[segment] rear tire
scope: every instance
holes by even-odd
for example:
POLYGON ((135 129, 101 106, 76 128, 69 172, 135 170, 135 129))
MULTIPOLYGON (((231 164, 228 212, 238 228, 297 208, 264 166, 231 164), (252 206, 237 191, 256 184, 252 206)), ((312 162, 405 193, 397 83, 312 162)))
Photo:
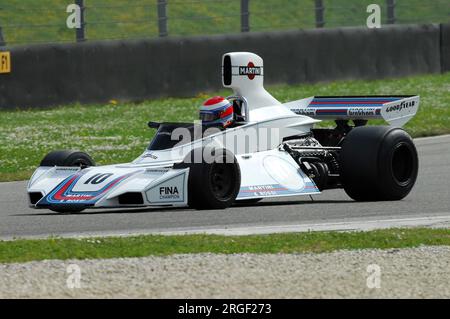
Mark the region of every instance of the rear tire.
POLYGON ((189 167, 188 192, 188 200, 189 207, 197 209, 223 209, 232 205, 235 201, 240 189, 241 176, 239 166, 236 159, 232 153, 225 149, 217 149, 204 148, 194 150, 188 155, 182 164, 176 165, 179 167, 189 167), (212 155, 212 160, 206 162, 203 155, 206 153, 212 155), (202 154, 194 155, 201 151, 202 154), (196 159, 201 162, 195 163, 196 159))
POLYGON ((342 149, 340 156, 341 178, 346 193, 353 199, 357 201, 376 201, 399 200, 408 195, 415 183, 418 172, 418 157, 416 148, 410 136, 403 129, 384 126, 372 126, 368 127, 357 127, 351 130, 343 142, 342 149))

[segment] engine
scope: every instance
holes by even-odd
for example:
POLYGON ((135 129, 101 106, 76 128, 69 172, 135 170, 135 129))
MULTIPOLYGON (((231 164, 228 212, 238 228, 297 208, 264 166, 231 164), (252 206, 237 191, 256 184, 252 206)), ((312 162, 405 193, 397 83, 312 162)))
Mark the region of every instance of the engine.
POLYGON ((283 144, 283 148, 295 159, 301 168, 315 183, 320 190, 340 187, 341 185, 339 181, 339 164, 338 159, 340 147, 324 147, 311 135, 288 140, 283 144))

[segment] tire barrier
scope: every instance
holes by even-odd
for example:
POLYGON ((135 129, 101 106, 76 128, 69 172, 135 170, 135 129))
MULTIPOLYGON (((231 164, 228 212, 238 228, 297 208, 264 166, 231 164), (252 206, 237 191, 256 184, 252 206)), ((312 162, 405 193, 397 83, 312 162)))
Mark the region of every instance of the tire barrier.
POLYGON ((221 88, 221 55, 230 51, 253 51, 265 59, 266 84, 291 84, 305 82, 330 81, 340 79, 375 79, 427 73, 440 73, 442 67, 449 71, 450 63, 450 25, 417 25, 386 26, 379 29, 371 29, 355 27, 331 29, 320 29, 194 37, 173 37, 139 40, 86 42, 82 43, 23 46, 3 49, 11 52, 11 73, 0 75, 0 109, 42 107, 78 102, 83 103, 100 103, 115 99, 121 101, 137 101, 151 98, 171 96, 188 96, 221 88))

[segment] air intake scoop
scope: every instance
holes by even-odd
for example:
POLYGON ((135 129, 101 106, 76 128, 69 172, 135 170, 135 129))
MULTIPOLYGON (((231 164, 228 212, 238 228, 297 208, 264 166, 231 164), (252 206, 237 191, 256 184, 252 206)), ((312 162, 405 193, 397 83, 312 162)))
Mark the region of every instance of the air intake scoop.
POLYGON ((250 111, 259 108, 270 106, 280 105, 282 104, 265 90, 263 85, 264 75, 264 70, 263 59, 254 53, 246 52, 232 52, 224 54, 222 61, 222 74, 223 86, 232 89, 235 95, 243 96, 247 99, 250 111))

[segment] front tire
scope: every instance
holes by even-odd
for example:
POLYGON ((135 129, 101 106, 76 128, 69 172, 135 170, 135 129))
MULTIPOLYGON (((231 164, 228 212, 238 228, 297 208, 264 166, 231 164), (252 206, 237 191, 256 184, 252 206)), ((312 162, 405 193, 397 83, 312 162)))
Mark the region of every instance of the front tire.
POLYGON ((40 166, 54 166, 75 167, 81 167, 83 168, 91 166, 95 166, 95 161, 86 153, 77 151, 62 150, 56 151, 51 152, 45 156, 43 160, 41 161, 40 166))
MULTIPOLYGON (((74 167, 87 168, 85 167, 95 166, 94 160, 86 153, 82 152, 65 150, 55 151, 48 153, 41 162, 39 166, 47 166, 54 167, 52 166, 74 167)), ((62 213, 79 213, 85 209, 74 206, 56 206, 54 207, 50 207, 49 209, 55 212, 62 213)))
POLYGON ((179 167, 189 167, 188 192, 188 200, 189 207, 197 209, 223 209, 232 205, 235 201, 240 189, 241 176, 239 165, 236 159, 232 153, 225 149, 217 149, 204 148, 193 150, 179 167), (212 154, 211 160, 205 161, 203 154, 212 154), (201 151, 203 153, 198 156, 194 154, 201 151))
POLYGON ((359 201, 377 201, 400 200, 408 195, 415 183, 418 172, 418 157, 416 148, 410 136, 403 129, 384 126, 371 126, 369 127, 357 127, 351 130, 344 140, 340 156, 341 178, 346 193, 353 199, 359 201))

